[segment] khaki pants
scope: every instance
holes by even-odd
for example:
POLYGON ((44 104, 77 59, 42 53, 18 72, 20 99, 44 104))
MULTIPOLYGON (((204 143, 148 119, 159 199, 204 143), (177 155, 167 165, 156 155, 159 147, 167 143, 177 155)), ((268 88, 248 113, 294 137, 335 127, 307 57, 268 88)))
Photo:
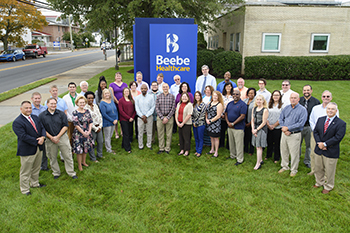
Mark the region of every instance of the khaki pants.
POLYGON ((144 147, 143 140, 144 131, 146 130, 147 138, 147 142, 146 146, 149 148, 151 148, 152 144, 152 136, 153 130, 152 132, 153 126, 153 117, 152 115, 147 118, 147 123, 145 124, 142 119, 143 118, 138 117, 137 119, 138 131, 138 140, 139 148, 141 149, 144 147))
POLYGON ((315 169, 314 173, 316 180, 316 185, 319 186, 324 186, 324 190, 325 189, 329 191, 333 189, 334 188, 334 184, 336 168, 337 163, 338 159, 336 158, 329 158, 322 155, 317 155, 316 153, 314 160, 315 169))
POLYGON ((168 123, 164 125, 162 121, 158 116, 157 118, 157 127, 159 146, 159 150, 169 152, 171 148, 170 149, 172 138, 173 122, 173 117, 171 117, 168 121, 168 123), (165 142, 164 135, 164 128, 166 132, 166 146, 164 146, 164 140, 165 142))
POLYGON ((57 156, 58 148, 61 152, 61 154, 64 160, 65 169, 68 175, 72 177, 76 175, 76 173, 74 170, 74 166, 72 157, 72 153, 70 144, 67 133, 66 133, 61 136, 61 137, 58 143, 57 144, 53 143, 50 139, 46 140, 46 151, 50 161, 51 168, 53 172, 52 174, 55 176, 60 176, 61 174, 59 166, 57 159, 57 156))
POLYGON ((42 156, 42 151, 39 150, 39 147, 37 147, 37 151, 34 155, 26 156, 20 156, 21 160, 20 177, 20 189, 22 194, 25 194, 30 191, 30 187, 38 187, 39 185, 39 175, 42 156))
POLYGON ((298 168, 300 157, 300 152, 301 132, 297 133, 287 136, 282 132, 281 142, 280 146, 281 152, 281 156, 282 160, 281 163, 281 167, 285 169, 286 170, 291 170, 291 173, 296 173, 298 172, 298 168), (291 157, 291 168, 289 168, 289 154, 291 157))
POLYGON ((237 130, 232 128, 228 128, 228 137, 229 141, 230 157, 232 158, 236 158, 237 160, 237 162, 242 163, 244 160, 244 130, 237 130))
POLYGON ((315 170, 315 156, 317 156, 314 151, 316 146, 316 142, 314 138, 313 132, 311 132, 310 147, 311 149, 310 156, 311 172, 314 172, 315 170))

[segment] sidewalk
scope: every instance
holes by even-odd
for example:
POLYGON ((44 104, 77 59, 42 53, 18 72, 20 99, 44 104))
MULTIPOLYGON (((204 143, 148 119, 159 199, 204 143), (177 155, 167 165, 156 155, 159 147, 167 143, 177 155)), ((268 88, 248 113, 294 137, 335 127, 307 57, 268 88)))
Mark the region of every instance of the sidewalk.
POLYGON ((0 127, 8 123, 13 121, 20 113, 20 103, 25 100, 30 100, 33 92, 37 92, 41 93, 42 97, 42 102, 44 103, 46 99, 50 98, 49 87, 52 85, 57 85, 60 94, 68 91, 67 86, 69 82, 75 82, 79 87, 79 83, 84 80, 87 80, 100 73, 110 68, 115 66, 115 56, 110 56, 107 61, 103 60, 97 61, 83 66, 57 75, 51 76, 57 78, 57 80, 44 85, 7 100, 0 103, 0 127))

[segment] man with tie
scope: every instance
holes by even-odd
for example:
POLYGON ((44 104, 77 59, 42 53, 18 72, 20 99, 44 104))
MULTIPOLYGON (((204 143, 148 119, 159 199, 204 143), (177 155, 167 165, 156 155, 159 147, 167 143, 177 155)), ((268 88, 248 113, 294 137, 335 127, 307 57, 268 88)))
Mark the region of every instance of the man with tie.
POLYGON ((209 68, 207 65, 203 65, 202 68, 202 74, 204 75, 199 76, 196 82, 196 91, 200 91, 203 97, 204 95, 205 97, 205 92, 204 94, 205 88, 206 86, 210 85, 216 90, 217 85, 215 77, 209 74, 209 68))
POLYGON ((316 142, 316 146, 314 150, 316 154, 315 159, 315 172, 316 184, 312 187, 317 188, 324 186, 322 193, 325 194, 329 193, 334 187, 334 183, 336 167, 340 152, 339 144, 345 135, 346 131, 346 123, 342 120, 336 116, 337 110, 337 103, 332 102, 327 105, 327 116, 320 117, 317 121, 314 131, 314 137, 316 142))
POLYGON ((38 188, 47 186, 39 183, 39 175, 42 155, 43 145, 45 138, 46 132, 40 121, 38 117, 32 114, 32 104, 28 101, 23 101, 21 104, 21 113, 14 121, 12 126, 13 130, 17 136, 18 143, 17 150, 17 156, 21 156, 20 181, 20 187, 21 193, 27 195, 31 195, 30 187, 38 188))
MULTIPOLYGON (((309 118, 309 122, 312 132, 313 130, 314 131, 316 123, 318 119, 319 118, 327 115, 326 110, 327 105, 331 102, 332 98, 332 94, 330 91, 326 90, 322 93, 321 100, 322 98, 322 104, 321 104, 314 106, 312 110, 309 118)), ((311 170, 308 174, 309 175, 313 175, 315 170, 314 159, 316 155, 314 151, 316 144, 314 137, 313 132, 311 134, 310 144, 311 150, 310 156, 311 170)), ((339 109, 336 114, 339 118, 339 109)))
MULTIPOLYGON (((300 147, 302 144, 304 138, 305 140, 305 151, 304 164, 309 168, 311 168, 311 163, 310 156, 311 150, 310 143, 312 131, 309 122, 309 117, 314 106, 319 105, 320 101, 311 95, 313 91, 311 85, 305 85, 303 88, 303 95, 300 99, 299 103, 306 108, 306 109, 308 113, 308 117, 303 129, 301 133, 302 137, 301 138, 301 142, 300 147)), ((301 148, 300 150, 300 155, 301 153, 301 148)))

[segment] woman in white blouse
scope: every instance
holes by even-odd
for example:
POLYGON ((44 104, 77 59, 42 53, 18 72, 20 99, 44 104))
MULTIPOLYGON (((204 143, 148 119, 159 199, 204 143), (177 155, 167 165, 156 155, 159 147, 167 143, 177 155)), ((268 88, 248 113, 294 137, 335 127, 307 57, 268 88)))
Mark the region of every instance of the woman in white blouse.
POLYGON ((96 158, 94 149, 95 151, 96 141, 97 143, 97 157, 99 158, 103 158, 102 149, 103 151, 103 145, 102 120, 102 116, 100 112, 99 107, 95 104, 93 103, 95 98, 95 94, 93 92, 89 91, 85 93, 85 98, 87 99, 87 103, 85 107, 86 110, 87 108, 90 112, 91 116, 93 120, 92 131, 93 140, 94 140, 93 148, 89 153, 90 160, 97 163, 98 161, 96 158))
POLYGON ((268 105, 269 115, 267 121, 268 130, 267 141, 268 145, 267 150, 267 154, 265 160, 272 157, 272 153, 274 153, 274 163, 277 163, 280 159, 280 147, 281 131, 281 127, 279 124, 279 119, 281 112, 283 108, 282 97, 281 92, 277 90, 273 91, 273 92, 268 105))

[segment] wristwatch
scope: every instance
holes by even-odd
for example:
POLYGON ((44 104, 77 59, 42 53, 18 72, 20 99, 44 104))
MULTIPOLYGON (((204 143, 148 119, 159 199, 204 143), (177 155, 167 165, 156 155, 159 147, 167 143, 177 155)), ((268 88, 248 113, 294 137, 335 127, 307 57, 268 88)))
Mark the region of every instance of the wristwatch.
POLYGON ((234 123, 231 123, 231 126, 234 126, 234 123))

